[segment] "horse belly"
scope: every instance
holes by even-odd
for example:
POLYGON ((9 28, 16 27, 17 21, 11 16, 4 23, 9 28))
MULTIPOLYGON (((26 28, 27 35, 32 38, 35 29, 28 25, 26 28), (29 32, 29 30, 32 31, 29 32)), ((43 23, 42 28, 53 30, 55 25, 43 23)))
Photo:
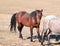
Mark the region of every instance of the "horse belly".
POLYGON ((22 19, 22 24, 25 26, 30 27, 31 21, 30 23, 29 19, 24 19, 23 21, 22 19))
POLYGON ((55 33, 60 34, 60 23, 58 22, 52 22, 51 24, 50 22, 50 27, 51 31, 55 33))
POLYGON ((25 26, 30 27, 30 26, 29 22, 23 22, 22 24, 25 26))

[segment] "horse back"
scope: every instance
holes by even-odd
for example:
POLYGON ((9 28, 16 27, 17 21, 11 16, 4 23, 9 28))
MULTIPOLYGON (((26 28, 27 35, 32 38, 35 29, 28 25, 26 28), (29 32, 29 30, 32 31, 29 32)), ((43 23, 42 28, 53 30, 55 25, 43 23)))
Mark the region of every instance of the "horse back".
POLYGON ((50 21, 50 25, 49 25, 52 32, 59 34, 60 34, 60 19, 54 19, 56 20, 52 20, 50 21))
POLYGON ((16 14, 16 19, 18 23, 22 23, 24 25, 29 25, 30 23, 32 18, 31 18, 30 14, 24 11, 20 12, 16 14))

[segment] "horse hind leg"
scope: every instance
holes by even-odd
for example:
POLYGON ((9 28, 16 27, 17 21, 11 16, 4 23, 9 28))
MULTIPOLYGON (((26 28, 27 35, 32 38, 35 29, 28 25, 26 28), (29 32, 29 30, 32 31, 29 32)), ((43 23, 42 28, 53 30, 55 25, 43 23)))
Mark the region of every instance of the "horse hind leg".
POLYGON ((59 41, 59 39, 57 35, 56 36, 56 41, 59 41))
POLYGON ((30 28, 30 31, 31 37, 30 41, 33 42, 33 28, 30 28))
POLYGON ((22 23, 20 27, 18 27, 19 34, 19 38, 22 38, 23 40, 22 31, 23 26, 22 23))

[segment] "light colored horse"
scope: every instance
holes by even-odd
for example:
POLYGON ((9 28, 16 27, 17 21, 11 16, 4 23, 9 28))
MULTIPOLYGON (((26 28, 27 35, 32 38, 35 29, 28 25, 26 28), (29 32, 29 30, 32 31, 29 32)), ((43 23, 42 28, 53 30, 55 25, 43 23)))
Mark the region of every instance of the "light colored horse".
POLYGON ((57 17, 53 15, 49 15, 45 17, 44 16, 43 23, 43 29, 46 30, 49 28, 49 23, 52 19, 53 20, 57 19, 57 17))
POLYGON ((43 23, 43 27, 42 36, 42 40, 41 44, 43 45, 44 37, 46 34, 48 37, 48 44, 50 44, 50 36, 52 32, 55 33, 60 34, 60 19, 54 15, 49 15, 45 17, 44 16, 43 23), (48 36, 48 34, 49 34, 49 35, 48 36))

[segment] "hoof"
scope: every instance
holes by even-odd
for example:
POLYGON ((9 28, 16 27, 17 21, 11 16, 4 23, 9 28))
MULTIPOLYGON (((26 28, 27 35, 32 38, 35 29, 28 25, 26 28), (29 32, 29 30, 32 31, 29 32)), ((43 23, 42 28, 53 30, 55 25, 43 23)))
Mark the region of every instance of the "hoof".
POLYGON ((32 41, 30 42, 34 42, 36 41, 32 41))
POLYGON ((59 41, 59 39, 56 39, 56 41, 59 41))
POLYGON ((41 42, 41 40, 38 41, 41 42))
POLYGON ((19 38, 23 39, 23 37, 19 36, 19 38))
POLYGON ((43 45, 43 42, 41 42, 41 45, 43 45))
POLYGON ((40 45, 43 46, 45 45, 40 45))
POLYGON ((35 42, 36 41, 30 40, 31 42, 35 42))
POLYGON ((33 42, 33 40, 29 40, 32 42, 33 42))

